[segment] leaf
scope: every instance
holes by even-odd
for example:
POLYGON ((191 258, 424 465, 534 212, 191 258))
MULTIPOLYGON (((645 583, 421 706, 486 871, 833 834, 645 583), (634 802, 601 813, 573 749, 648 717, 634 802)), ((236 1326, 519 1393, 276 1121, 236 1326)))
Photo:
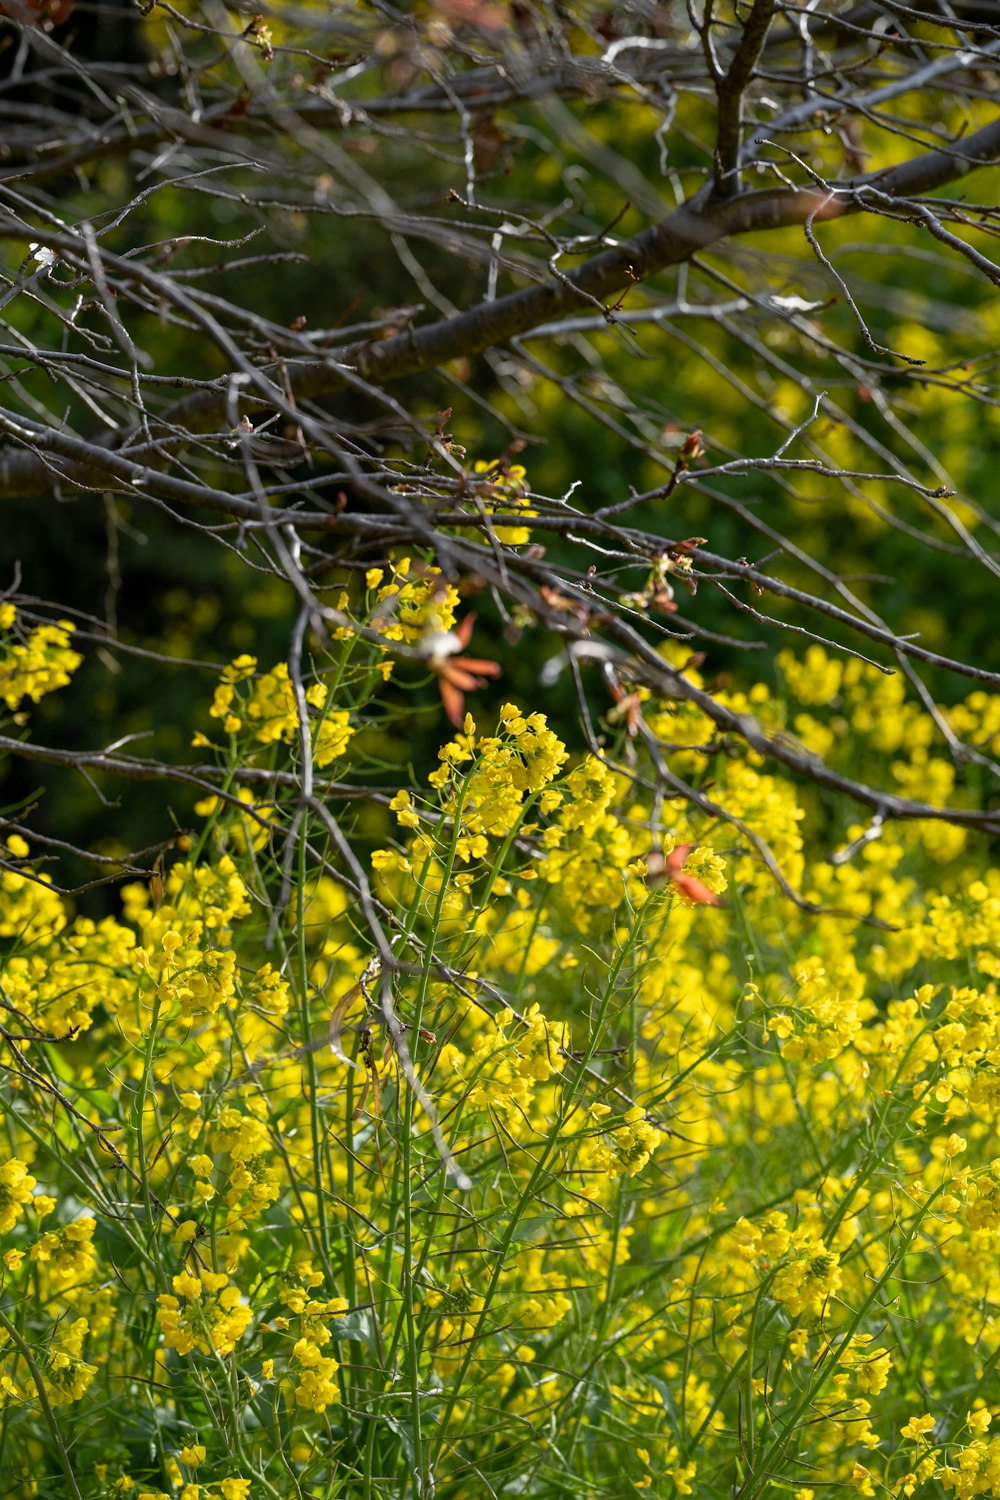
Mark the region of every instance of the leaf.
POLYGON ((367 1069, 345 1053, 340 1041, 346 1016, 363 992, 360 984, 354 986, 341 997, 331 1013, 327 1036, 327 1043, 336 1058, 347 1065, 367 1075, 367 1069))

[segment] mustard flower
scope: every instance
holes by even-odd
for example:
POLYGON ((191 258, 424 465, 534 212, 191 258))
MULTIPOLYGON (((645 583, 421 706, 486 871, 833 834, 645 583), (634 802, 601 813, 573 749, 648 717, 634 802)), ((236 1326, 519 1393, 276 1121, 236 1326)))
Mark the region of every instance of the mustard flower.
POLYGON ((242 1300, 238 1287, 230 1284, 227 1274, 203 1270, 198 1278, 186 1272, 174 1278, 174 1294, 159 1294, 157 1317, 165 1345, 183 1355, 196 1350, 202 1353, 230 1354, 252 1321, 252 1311, 242 1300))
POLYGON ((66 1225, 62 1229, 45 1233, 29 1249, 29 1258, 43 1267, 50 1281, 58 1285, 65 1283, 82 1283, 88 1278, 95 1265, 96 1257, 92 1241, 97 1222, 91 1217, 86 1217, 66 1225))
POLYGON ((35 1185, 35 1179, 28 1173, 26 1165, 21 1161, 15 1158, 7 1161, 0 1167, 0 1232, 5 1233, 11 1229, 23 1211, 24 1206, 32 1202, 32 1191, 35 1185))
POLYGON ((0 646, 0 699, 12 710, 17 710, 26 697, 36 704, 45 695, 67 684, 83 659, 81 655, 70 648, 69 642, 75 628, 71 622, 62 620, 54 624, 44 624, 35 628, 24 643, 0 646))

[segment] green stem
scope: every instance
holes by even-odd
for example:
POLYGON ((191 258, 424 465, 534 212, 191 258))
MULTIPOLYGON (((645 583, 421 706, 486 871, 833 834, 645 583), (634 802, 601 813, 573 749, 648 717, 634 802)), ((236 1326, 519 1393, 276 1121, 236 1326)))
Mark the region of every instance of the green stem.
POLYGON ((61 1464, 65 1473, 72 1500, 82 1500, 67 1449, 46 1391, 44 1377, 28 1345, 4 1311, 0 1308, 0 1324, 18 1349, 29 1369, 48 1426, 59 1454, 61 1464))

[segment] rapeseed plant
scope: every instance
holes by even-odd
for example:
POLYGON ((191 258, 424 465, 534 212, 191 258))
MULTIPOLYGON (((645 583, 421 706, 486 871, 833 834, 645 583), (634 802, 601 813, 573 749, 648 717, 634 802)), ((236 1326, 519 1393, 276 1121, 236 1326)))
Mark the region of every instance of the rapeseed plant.
MULTIPOLYGON (((122 886, 120 914, 95 922, 73 913, 20 833, 9 837, 0 900, 4 1069, 0 1087, 0 1469, 10 1499, 242 1500, 246 1497, 577 1495, 823 1495, 999 1495, 1000 1219, 1000 877, 972 833, 934 822, 846 829, 841 851, 829 845, 830 815, 755 754, 725 755, 697 708, 636 696, 667 767, 704 784, 737 825, 617 764, 613 717, 605 745, 564 745, 537 707, 506 703, 487 733, 468 712, 429 776, 370 794, 382 817, 379 847, 336 837, 337 782, 402 646, 453 623, 457 600, 430 568, 405 559, 368 575, 369 609, 345 624, 300 699, 290 669, 242 655, 224 669, 209 708, 222 780, 168 868, 122 886), (298 799, 297 778, 310 747, 325 802, 298 799), (760 853, 764 843, 802 899, 781 892, 760 853)), ((938 803, 972 795, 935 751, 936 725, 880 674, 812 647, 780 658, 786 688, 720 694, 769 728, 853 761, 886 756, 895 784, 938 803)), ((62 625, 5 648, 0 694, 12 709, 57 688, 80 661, 62 625)), ((979 690, 944 716, 993 754, 1000 750, 1000 702, 979 690)))

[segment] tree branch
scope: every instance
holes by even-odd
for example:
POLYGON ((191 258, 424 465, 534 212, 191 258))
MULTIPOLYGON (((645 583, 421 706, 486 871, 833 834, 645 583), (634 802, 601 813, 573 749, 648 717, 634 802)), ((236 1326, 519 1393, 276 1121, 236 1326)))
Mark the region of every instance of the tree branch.
MULTIPOLYGON (((812 215, 817 221, 872 210, 862 191, 869 184, 887 198, 902 199, 925 193, 1000 159, 1000 116, 964 141, 962 157, 939 151, 928 153, 891 169, 824 189, 768 190, 742 194, 720 203, 705 188, 663 221, 615 247, 592 257, 577 269, 439 321, 378 342, 360 345, 341 354, 338 364, 352 366, 361 378, 377 387, 505 344, 541 325, 562 319, 596 298, 603 301, 729 237, 804 224, 812 215)), ((165 419, 193 431, 213 431, 224 423, 226 399, 221 382, 218 393, 196 392, 173 405, 165 419)), ((345 373, 335 365, 318 363, 287 365, 292 388, 298 401, 328 395, 345 386, 345 373)))
POLYGON ((739 191, 742 132, 742 109, 744 94, 753 77, 757 61, 763 48, 776 7, 775 0, 755 0, 740 41, 727 72, 717 85, 718 117, 716 152, 715 196, 723 198, 731 197, 739 191))

